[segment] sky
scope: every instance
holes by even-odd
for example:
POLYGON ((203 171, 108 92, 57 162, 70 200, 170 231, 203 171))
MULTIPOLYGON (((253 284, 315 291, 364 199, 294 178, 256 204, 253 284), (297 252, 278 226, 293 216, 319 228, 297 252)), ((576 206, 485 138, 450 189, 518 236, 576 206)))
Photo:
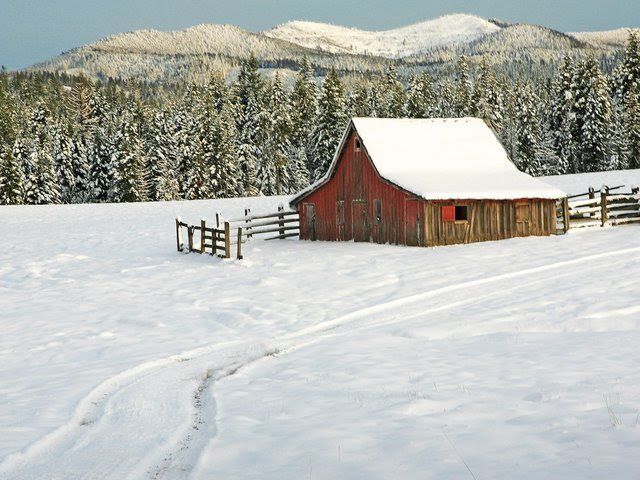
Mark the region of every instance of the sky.
POLYGON ((466 13, 516 22, 536 23, 563 31, 605 30, 623 27, 640 27, 640 0, 391 0, 122 0, 0 0, 0 64, 10 69, 18 69, 49 58, 74 47, 93 42, 110 34, 139 29, 150 28, 165 30, 180 29, 203 23, 229 23, 254 31, 259 31, 290 20, 313 20, 360 28, 377 30, 393 28, 451 13, 466 13))

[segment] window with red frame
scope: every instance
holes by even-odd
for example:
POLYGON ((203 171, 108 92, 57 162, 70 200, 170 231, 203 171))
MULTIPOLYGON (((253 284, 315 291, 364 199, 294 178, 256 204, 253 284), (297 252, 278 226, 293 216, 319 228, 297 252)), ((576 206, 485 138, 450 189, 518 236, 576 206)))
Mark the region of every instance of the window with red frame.
POLYGON ((468 207, 465 205, 451 205, 449 206, 441 206, 441 217, 443 222, 468 221, 468 207))

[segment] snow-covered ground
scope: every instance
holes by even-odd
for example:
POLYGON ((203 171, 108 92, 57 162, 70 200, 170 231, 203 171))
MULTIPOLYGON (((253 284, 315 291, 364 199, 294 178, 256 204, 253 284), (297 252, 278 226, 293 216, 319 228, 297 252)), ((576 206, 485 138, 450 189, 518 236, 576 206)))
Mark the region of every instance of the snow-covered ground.
MULTIPOLYGON (((179 203, 22 207, 0 208, 0 479, 150 478, 329 479, 590 478, 635 479, 640 471, 640 372, 637 367, 640 330, 640 229, 636 226, 584 230, 557 237, 521 239, 428 249, 362 244, 256 240, 247 245, 243 261, 175 253, 174 217, 196 221, 219 210, 231 217, 250 204, 253 211, 272 211, 282 198, 259 198, 179 203)), ((573 193, 621 179, 640 185, 640 170, 546 180, 573 193)))

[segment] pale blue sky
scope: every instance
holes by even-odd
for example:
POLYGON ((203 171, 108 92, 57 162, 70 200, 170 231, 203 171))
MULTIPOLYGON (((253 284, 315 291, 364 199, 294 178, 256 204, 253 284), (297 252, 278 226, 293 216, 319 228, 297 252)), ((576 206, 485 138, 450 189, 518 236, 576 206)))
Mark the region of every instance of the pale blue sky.
POLYGON ((640 0, 440 0, 175 0, 0 0, 0 63, 11 69, 24 67, 58 54, 62 51, 93 41, 110 34, 142 28, 177 29, 201 23, 232 23, 251 30, 258 31, 289 20, 298 19, 321 21, 368 29, 383 29, 392 28, 450 13, 473 13, 484 17, 541 24, 564 31, 595 30, 640 26, 640 0))

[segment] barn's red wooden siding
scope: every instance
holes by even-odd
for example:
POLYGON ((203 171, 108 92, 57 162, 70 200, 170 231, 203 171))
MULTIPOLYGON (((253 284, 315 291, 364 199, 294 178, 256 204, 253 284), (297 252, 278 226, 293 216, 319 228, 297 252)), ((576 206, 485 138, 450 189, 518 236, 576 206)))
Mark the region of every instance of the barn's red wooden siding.
POLYGON ((404 219, 405 201, 416 197, 380 178, 363 145, 357 153, 356 148, 357 133, 352 128, 345 141, 333 175, 327 183, 301 200, 297 205, 300 212, 301 238, 333 241, 346 240, 368 241, 378 243, 405 244, 404 219), (311 219, 307 218, 309 204, 314 205, 315 219, 315 239, 312 229, 311 219), (344 201, 344 223, 338 224, 338 204, 344 201), (381 221, 377 222, 375 200, 381 201, 381 221), (354 213, 358 217, 362 214, 364 219, 354 218, 354 213))

